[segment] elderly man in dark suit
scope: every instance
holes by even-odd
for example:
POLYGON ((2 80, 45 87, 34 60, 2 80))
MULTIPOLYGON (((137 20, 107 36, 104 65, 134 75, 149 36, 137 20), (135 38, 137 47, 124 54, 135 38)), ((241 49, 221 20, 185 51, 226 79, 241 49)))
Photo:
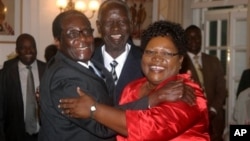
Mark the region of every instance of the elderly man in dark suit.
POLYGON ((109 0, 102 3, 99 9, 98 16, 96 23, 98 30, 101 35, 104 42, 104 45, 96 49, 93 58, 95 60, 102 63, 107 69, 107 70, 112 71, 112 68, 110 64, 115 60, 117 64, 114 70, 116 76, 115 85, 114 101, 117 105, 120 98, 120 95, 124 87, 130 82, 134 80, 143 76, 140 65, 142 54, 142 50, 134 45, 129 39, 130 35, 131 35, 130 18, 128 5, 125 2, 116 0, 109 0))
POLYGON ((226 83, 222 66, 220 63, 219 59, 214 56, 206 54, 201 52, 201 32, 200 28, 194 25, 192 25, 185 29, 185 34, 187 38, 187 43, 188 41, 187 48, 188 52, 183 61, 182 68, 180 71, 180 73, 186 72, 187 70, 191 71, 193 79, 200 84, 200 86, 204 88, 208 103, 209 114, 210 120, 210 127, 211 141, 222 141, 222 135, 224 128, 225 120, 223 107, 227 93, 226 87, 226 83))
POLYGON ((4 128, 5 136, 7 141, 37 141, 37 135, 39 131, 39 123, 38 114, 34 114, 38 112, 38 106, 35 99, 35 92, 34 90, 30 96, 27 91, 29 89, 28 84, 27 77, 29 73, 29 69, 27 69, 28 65, 31 70, 33 74, 33 90, 40 85, 40 81, 45 70, 46 64, 41 61, 36 59, 37 55, 37 51, 36 44, 35 40, 32 35, 24 33, 19 36, 16 41, 16 51, 18 55, 18 61, 14 61, 11 65, 8 65, 3 68, 3 78, 1 78, 2 83, 3 87, 4 105, 4 128), (35 113, 31 113, 35 116, 36 121, 34 121, 35 127, 28 131, 28 123, 27 119, 28 115, 30 106, 35 113), (30 103, 26 103, 30 97, 33 98, 31 102, 35 104, 31 107, 30 103))
POLYGON ((42 123, 41 129, 39 135, 39 141, 66 141, 70 140, 75 141, 87 140, 92 141, 111 141, 115 140, 114 136, 115 132, 108 129, 91 118, 83 120, 79 119, 74 119, 67 116, 63 115, 57 105, 59 104, 59 99, 65 97, 77 97, 76 87, 79 87, 86 92, 91 93, 91 96, 95 98, 98 101, 109 105, 113 105, 112 94, 113 81, 109 72, 101 65, 94 61, 90 60, 91 57, 94 50, 94 45, 93 30, 87 17, 81 12, 75 10, 71 10, 59 14, 53 21, 53 37, 59 41, 59 47, 57 53, 49 62, 40 86, 41 123, 42 123))

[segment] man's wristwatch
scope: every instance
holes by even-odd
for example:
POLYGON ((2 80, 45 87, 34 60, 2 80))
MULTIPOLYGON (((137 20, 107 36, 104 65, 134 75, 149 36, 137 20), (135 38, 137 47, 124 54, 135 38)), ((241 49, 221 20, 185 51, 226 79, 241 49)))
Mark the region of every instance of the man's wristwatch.
POLYGON ((93 118, 93 114, 96 110, 96 103, 94 103, 90 108, 90 118, 93 118))

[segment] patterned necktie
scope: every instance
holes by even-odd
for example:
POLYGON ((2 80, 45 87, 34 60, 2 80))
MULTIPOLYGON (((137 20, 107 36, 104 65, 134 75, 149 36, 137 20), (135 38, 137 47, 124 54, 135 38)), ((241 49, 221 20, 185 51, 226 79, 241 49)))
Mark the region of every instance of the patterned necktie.
POLYGON ((35 97, 35 89, 33 76, 31 68, 31 66, 27 66, 28 71, 27 82, 27 87, 26 104, 26 115, 25 122, 26 132, 30 134, 32 134, 36 133, 37 127, 37 122, 38 120, 36 108, 37 105, 35 97))
POLYGON ((194 58, 194 63, 197 74, 200 82, 203 88, 204 81, 203 78, 202 70, 201 72, 202 68, 198 60, 199 58, 199 56, 195 55, 194 58))
POLYGON ((110 64, 111 68, 111 72, 113 79, 115 83, 116 85, 117 83, 118 78, 116 73, 115 68, 118 64, 114 59, 110 64))

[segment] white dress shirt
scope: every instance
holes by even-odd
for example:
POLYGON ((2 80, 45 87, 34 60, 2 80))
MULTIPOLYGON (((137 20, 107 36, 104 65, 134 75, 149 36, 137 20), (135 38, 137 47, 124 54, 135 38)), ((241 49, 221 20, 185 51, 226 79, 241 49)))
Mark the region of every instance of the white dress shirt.
POLYGON ((114 58, 107 53, 105 49, 105 46, 102 46, 102 51, 104 63, 105 68, 109 71, 111 71, 112 67, 111 69, 110 63, 114 60, 119 64, 115 67, 116 74, 118 79, 119 79, 122 69, 129 53, 131 46, 131 45, 127 43, 125 49, 125 50, 121 55, 116 58, 114 58))

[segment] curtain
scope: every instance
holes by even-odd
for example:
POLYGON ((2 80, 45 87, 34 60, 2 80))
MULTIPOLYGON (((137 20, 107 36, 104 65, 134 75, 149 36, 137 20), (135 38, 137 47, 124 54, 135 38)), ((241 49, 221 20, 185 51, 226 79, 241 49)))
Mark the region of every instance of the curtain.
POLYGON ((183 22, 183 0, 159 0, 158 7, 159 5, 159 9, 158 14, 159 12, 158 18, 161 20, 168 20, 173 22, 180 23, 182 26, 183 22))

